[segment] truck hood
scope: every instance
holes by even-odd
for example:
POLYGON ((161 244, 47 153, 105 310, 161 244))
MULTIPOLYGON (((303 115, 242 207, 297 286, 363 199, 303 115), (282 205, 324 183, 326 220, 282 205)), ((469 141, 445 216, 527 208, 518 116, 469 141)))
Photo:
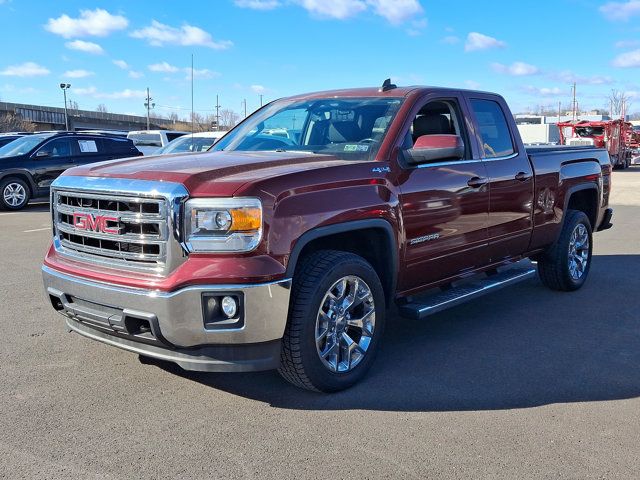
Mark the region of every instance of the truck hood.
POLYGON ((220 151, 200 154, 181 154, 161 156, 140 157, 97 163, 66 170, 65 175, 163 181, 181 183, 186 187, 192 197, 203 196, 231 196, 241 187, 247 183, 275 176, 348 163, 354 163, 329 155, 294 152, 229 152, 220 151))

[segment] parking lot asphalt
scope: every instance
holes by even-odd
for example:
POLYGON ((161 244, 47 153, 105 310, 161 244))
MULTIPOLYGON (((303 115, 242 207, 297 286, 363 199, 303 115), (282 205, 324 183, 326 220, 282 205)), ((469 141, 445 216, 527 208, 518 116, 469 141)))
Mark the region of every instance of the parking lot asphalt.
POLYGON ((202 374, 185 372, 171 365, 140 363, 136 355, 65 332, 62 318, 46 304, 39 270, 50 237, 48 205, 34 205, 19 213, 0 212, 0 478, 549 478, 639 478, 640 462, 640 168, 614 173, 612 204, 615 209, 614 228, 596 235, 591 276, 583 289, 572 294, 548 291, 535 279, 419 322, 390 317, 383 348, 369 376, 353 389, 334 395, 314 394, 291 387, 274 372, 250 374, 202 374))

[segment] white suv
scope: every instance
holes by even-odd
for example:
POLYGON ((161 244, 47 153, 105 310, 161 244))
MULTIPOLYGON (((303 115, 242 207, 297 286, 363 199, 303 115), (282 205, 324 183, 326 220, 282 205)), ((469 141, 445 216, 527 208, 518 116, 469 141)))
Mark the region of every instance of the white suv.
POLYGON ((167 145, 171 141, 179 137, 184 135, 189 132, 162 130, 145 130, 141 131, 131 131, 127 134, 127 138, 131 139, 138 150, 145 155, 150 155, 155 153, 158 149, 167 145))

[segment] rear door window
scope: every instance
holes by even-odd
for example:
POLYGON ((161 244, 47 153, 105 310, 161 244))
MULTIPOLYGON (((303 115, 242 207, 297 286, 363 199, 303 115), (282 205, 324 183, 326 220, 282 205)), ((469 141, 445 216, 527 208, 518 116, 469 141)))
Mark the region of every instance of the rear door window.
POLYGON ((472 99, 471 104, 477 123, 480 140, 484 158, 497 158, 512 155, 515 151, 509 127, 506 118, 502 109, 498 103, 490 100, 472 99))
POLYGON ((99 148, 99 142, 95 139, 79 139, 78 142, 79 150, 80 154, 94 154, 102 152, 102 148, 99 148))

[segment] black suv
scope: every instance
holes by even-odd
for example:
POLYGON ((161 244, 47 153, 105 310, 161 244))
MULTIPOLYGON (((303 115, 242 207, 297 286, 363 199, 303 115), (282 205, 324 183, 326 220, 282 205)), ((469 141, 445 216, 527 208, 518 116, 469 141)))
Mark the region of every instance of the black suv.
POLYGON ((116 135, 66 132, 49 132, 21 137, 0 148, 0 208, 11 210, 18 210, 26 206, 30 199, 48 197, 50 184, 66 169, 76 166, 101 161, 142 155, 130 140, 116 135))

